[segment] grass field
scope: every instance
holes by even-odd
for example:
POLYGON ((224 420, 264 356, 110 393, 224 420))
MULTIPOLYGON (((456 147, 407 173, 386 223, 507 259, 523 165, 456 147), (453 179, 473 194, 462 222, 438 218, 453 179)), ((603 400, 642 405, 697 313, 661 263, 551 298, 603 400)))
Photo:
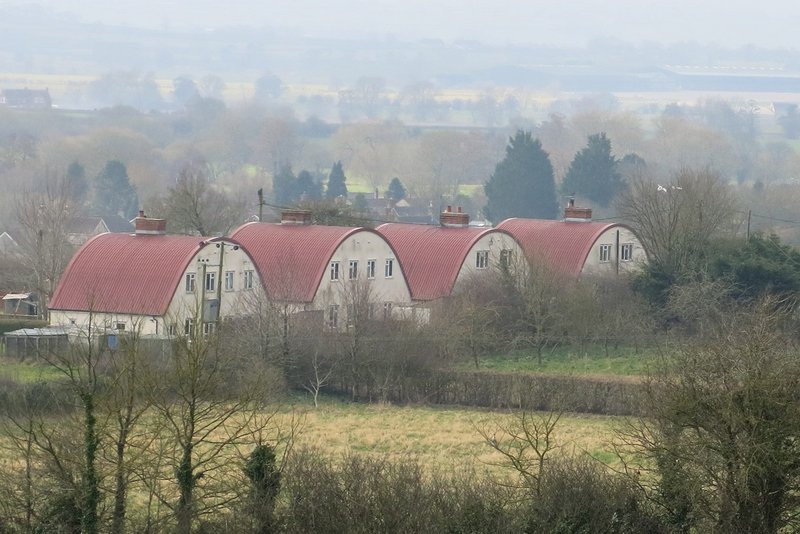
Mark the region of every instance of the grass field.
MULTIPOLYGON (((566 347, 544 352, 541 366, 534 351, 521 351, 505 355, 480 359, 478 369, 506 372, 530 372, 556 374, 598 376, 622 376, 633 377, 645 375, 650 367, 656 362, 656 352, 652 350, 636 351, 630 348, 610 349, 607 357, 603 347, 591 346, 585 349, 566 347)), ((458 367, 464 369, 475 369, 474 363, 464 362, 458 367)))
POLYGON ((52 367, 38 364, 33 362, 21 362, 7 358, 0 358, 0 380, 11 381, 21 383, 29 383, 44 380, 44 381, 62 378, 63 376, 60 372, 52 367))
MULTIPOLYGON (((501 456, 480 436, 479 429, 484 428, 492 431, 508 424, 512 418, 512 413, 454 407, 404 406, 346 403, 326 397, 317 409, 305 408, 303 404, 294 403, 282 410, 281 417, 287 418, 299 412, 304 415, 304 424, 295 445, 315 447, 334 457, 350 452, 394 459, 413 459, 426 466, 448 469, 466 465, 479 469, 486 468, 492 471, 503 470, 501 456)), ((611 445, 615 427, 624 423, 625 419, 616 417, 569 414, 562 417, 556 429, 556 440, 561 447, 559 454, 585 452, 604 462, 616 463, 611 445)), ((497 439, 502 440, 503 432, 498 430, 497 439)))

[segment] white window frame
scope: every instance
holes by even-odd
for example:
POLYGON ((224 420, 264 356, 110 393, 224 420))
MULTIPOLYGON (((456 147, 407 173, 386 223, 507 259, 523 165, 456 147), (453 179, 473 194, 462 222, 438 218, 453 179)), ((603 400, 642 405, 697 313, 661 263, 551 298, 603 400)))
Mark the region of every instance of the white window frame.
POLYGON ((366 273, 367 279, 373 279, 375 278, 375 274, 376 260, 374 259, 369 259, 368 261, 367 259, 366 273))
POLYGON ((388 279, 393 277, 393 268, 394 258, 387 258, 385 262, 384 276, 388 279))
POLYGON ((193 318, 187 318, 184 322, 184 335, 189 336, 191 336, 190 337, 194 335, 194 327, 195 327, 193 318))
POLYGON ((339 266, 340 262, 338 261, 331 261, 330 264, 330 280, 333 281, 338 281, 339 279, 339 266))
POLYGON ((177 324, 173 323, 169 323, 168 326, 168 335, 173 337, 177 335, 177 324))
POLYGON ((476 269, 487 269, 489 265, 489 250, 481 250, 476 252, 476 269))
POLYGON ((349 260, 348 279, 350 280, 354 280, 358 278, 358 260, 349 260))
POLYGON ((626 243, 621 245, 620 252, 620 261, 624 262, 628 262, 633 261, 633 243, 626 243))
POLYGON ((338 304, 333 304, 328 307, 327 325, 328 329, 333 330, 338 330, 339 306, 338 304))
POLYGON ((513 260, 513 249, 501 249, 500 254, 500 266, 507 269, 510 268, 511 264, 513 260))
POLYGON ((186 273, 185 278, 185 293, 194 293, 196 286, 196 273, 192 272, 190 273, 186 273))
POLYGON ((214 333, 216 325, 215 322, 205 322, 204 321, 202 331, 203 329, 203 336, 207 336, 214 333))
POLYGON ((214 292, 216 289, 216 274, 218 273, 211 271, 213 272, 206 272, 205 277, 204 287, 206 292, 214 292))
POLYGON ((612 244, 600 244, 599 247, 599 261, 602 263, 606 263, 611 261, 611 256, 612 244))
POLYGON ((384 320, 391 320, 392 318, 393 303, 391 302, 384 302, 383 307, 383 316, 384 320))
POLYGON ((235 271, 225 271, 224 276, 224 291, 233 291, 234 287, 235 271))
POLYGON ((253 289, 254 271, 252 270, 245 270, 243 273, 243 289, 248 290, 253 289))

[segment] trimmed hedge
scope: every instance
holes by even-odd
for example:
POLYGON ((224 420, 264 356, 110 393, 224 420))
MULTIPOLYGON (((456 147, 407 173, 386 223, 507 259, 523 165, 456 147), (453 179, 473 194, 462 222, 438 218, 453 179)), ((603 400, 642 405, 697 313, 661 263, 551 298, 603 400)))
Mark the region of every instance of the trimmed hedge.
MULTIPOLYGON (((355 399, 371 401, 382 399, 396 403, 423 403, 472 406, 496 409, 563 410, 574 412, 610 415, 635 415, 640 413, 643 385, 629 378, 607 378, 479 371, 440 370, 431 372, 423 377, 408 377, 397 382, 387 390, 360 384, 355 393, 355 399)), ((352 394, 351 390, 343 385, 333 388, 342 393, 352 394)))

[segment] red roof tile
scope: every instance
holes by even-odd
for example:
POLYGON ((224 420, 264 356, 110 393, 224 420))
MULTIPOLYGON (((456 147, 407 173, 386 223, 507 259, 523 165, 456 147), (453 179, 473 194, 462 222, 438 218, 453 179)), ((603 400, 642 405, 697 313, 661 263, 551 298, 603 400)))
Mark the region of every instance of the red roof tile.
POLYGON ((287 225, 254 222, 245 224, 237 229, 231 234, 250 254, 256 265, 268 295, 271 299, 292 302, 312 302, 323 276, 328 268, 329 260, 343 241, 352 235, 361 232, 372 233, 383 239, 377 232, 364 228, 310 225, 287 225))
POLYGON ((139 235, 116 233, 106 233, 94 237, 85 243, 73 257, 67 267, 49 304, 49 309, 103 312, 159 316, 166 313, 174 293, 188 264, 206 241, 199 237, 164 235, 139 235))
POLYGON ((499 230, 492 228, 448 227, 394 223, 387 223, 377 227, 377 231, 386 237, 398 255, 399 263, 402 265, 413 300, 432 300, 450 295, 464 261, 472 246, 484 235, 499 230))
POLYGON ((572 276, 579 276, 593 245, 604 232, 615 227, 626 227, 617 223, 580 222, 515 218, 511 218, 500 223, 497 227, 510 233, 520 244, 529 259, 544 260, 559 272, 572 276))

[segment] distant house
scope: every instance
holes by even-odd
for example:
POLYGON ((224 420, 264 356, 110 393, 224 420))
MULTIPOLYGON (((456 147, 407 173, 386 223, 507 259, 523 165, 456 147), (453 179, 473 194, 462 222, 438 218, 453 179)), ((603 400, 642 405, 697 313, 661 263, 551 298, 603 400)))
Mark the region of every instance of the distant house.
POLYGON ((271 301, 291 305, 293 312, 324 316, 323 325, 330 330, 342 330, 352 323, 353 301, 361 290, 369 309, 368 314, 376 319, 414 316, 404 270, 393 248, 381 234, 371 229, 355 227, 324 226, 311 224, 311 212, 302 210, 283 210, 281 224, 252 222, 239 227, 230 235, 249 251, 263 280, 267 298, 271 301))
POLYGON ((592 210, 588 208, 578 208, 571 203, 566 207, 563 220, 548 220, 513 218, 505 220, 498 225, 497 229, 504 230, 514 237, 523 249, 529 262, 543 263, 559 273, 575 278, 586 275, 618 274, 639 268, 647 259, 644 249, 639 239, 629 227, 618 223, 593 222, 591 218, 592 210))
POLYGON ((0 235, 0 255, 11 255, 19 253, 20 246, 13 237, 7 232, 2 232, 0 235))
POLYGON ((105 233, 92 237, 76 253, 65 270, 49 304, 50 324, 85 328, 90 325, 120 330, 136 330, 144 335, 171 335, 180 332, 190 335, 200 328, 205 333, 213 331, 218 321, 237 316, 241 311, 241 300, 262 285, 252 260, 245 250, 233 239, 166 235, 166 220, 148 218, 141 212, 135 220, 135 233, 105 233))
POLYGON ((372 218, 378 221, 385 222, 415 223, 422 224, 436 224, 436 219, 434 209, 430 201, 426 201, 416 198, 405 198, 397 201, 387 198, 381 198, 376 190, 374 196, 366 199, 366 204, 370 212, 372 218))
POLYGON ((458 209, 454 212, 449 205, 447 210, 440 213, 440 225, 391 223, 380 225, 375 229, 388 240, 396 251, 407 277, 413 301, 428 302, 451 296, 458 283, 483 272, 489 272, 491 268, 504 262, 523 257, 522 249, 510 233, 502 229, 469 227, 469 215, 458 209))
POLYGON ((0 106, 18 109, 51 109, 52 103, 48 89, 39 90, 24 88, 26 89, 5 89, 0 92, 0 106))
POLYGON ((92 237, 99 234, 108 232, 119 233, 131 233, 134 229, 133 225, 128 221, 118 215, 102 216, 92 216, 72 217, 67 222, 67 239, 70 244, 78 246, 82 245, 92 237))

